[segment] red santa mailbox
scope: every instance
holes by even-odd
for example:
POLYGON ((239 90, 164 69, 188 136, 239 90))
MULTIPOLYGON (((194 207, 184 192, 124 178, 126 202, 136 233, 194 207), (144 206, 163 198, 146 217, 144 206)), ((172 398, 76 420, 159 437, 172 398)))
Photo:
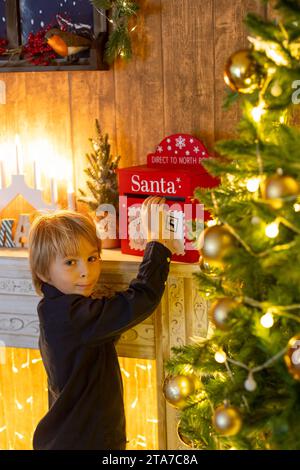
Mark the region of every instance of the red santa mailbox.
POLYGON ((146 243, 146 234, 142 233, 140 211, 143 200, 152 195, 164 196, 169 209, 163 228, 166 237, 171 231, 175 237, 184 239, 183 248, 172 256, 172 260, 186 262, 197 262, 199 258, 199 253, 193 242, 192 231, 193 220, 200 228, 209 215, 203 208, 201 202, 194 199, 194 190, 198 187, 214 187, 220 182, 210 175, 201 164, 202 159, 209 157, 207 150, 200 140, 190 135, 182 134, 176 134, 167 137, 157 146, 156 152, 148 155, 147 160, 147 165, 137 166, 119 169, 120 212, 121 240, 121 249, 123 253, 142 256, 146 243))

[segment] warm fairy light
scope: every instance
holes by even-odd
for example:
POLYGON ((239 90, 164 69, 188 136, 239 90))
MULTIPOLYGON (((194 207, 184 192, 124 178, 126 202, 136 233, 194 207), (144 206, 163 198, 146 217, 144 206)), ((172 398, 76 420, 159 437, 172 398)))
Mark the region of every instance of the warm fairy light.
POLYGON ((207 222, 207 226, 210 227, 217 225, 217 221, 213 219, 212 219, 207 222))
POLYGON ((252 392, 257 389, 257 384, 253 377, 253 374, 250 372, 247 378, 244 383, 244 386, 247 391, 252 392))
POLYGON ((225 352, 221 350, 220 350, 216 352, 214 357, 216 361, 217 362, 221 364, 221 363, 225 363, 227 357, 225 352))
POLYGON ((136 406, 138 402, 138 397, 136 397, 133 402, 132 402, 130 406, 131 406, 131 407, 133 410, 136 406))
MULTIPOLYGON (((48 404, 47 400, 48 390, 46 383, 46 376, 39 353, 35 350, 25 350, 21 348, 6 348, 6 362, 1 366, 0 397, 2 407, 0 407, 0 449, 7 450, 23 450, 31 448, 33 431, 41 416, 46 413, 48 404)), ((156 360, 124 358, 120 357, 120 367, 122 371, 122 377, 125 378, 124 387, 125 408, 127 417, 128 449, 158 449, 158 428, 159 420, 157 414, 156 373, 156 360)))
POLYGON ((294 207, 294 211, 296 212, 300 212, 300 204, 296 203, 292 206, 294 207))
POLYGON ((288 61, 280 54, 275 49, 272 44, 268 49, 268 55, 276 64, 280 66, 281 65, 286 66, 288 65, 288 61))
POLYGON ((272 327, 274 323, 274 319, 272 314, 271 312, 267 312, 267 313, 263 315, 260 319, 260 321, 261 325, 265 328, 270 328, 272 327))
POLYGON ((285 123, 285 118, 282 114, 282 116, 280 116, 279 121, 282 125, 283 124, 285 123))
POLYGON ((144 365, 138 363, 137 362, 136 367, 142 369, 143 370, 147 370, 147 367, 144 365))
POLYGON ((268 238, 275 238, 278 236, 279 232, 279 226, 277 222, 273 222, 273 223, 267 225, 265 229, 265 233, 268 238))
POLYGON ((15 400, 16 407, 20 410, 24 408, 23 407, 21 403, 16 399, 15 400))
POLYGON ((42 361, 42 358, 34 358, 36 359, 32 359, 31 362, 34 364, 42 361))
POLYGON ((136 29, 137 25, 136 24, 133 28, 132 26, 132 29, 129 31, 132 32, 136 29))
POLYGON ((147 447, 147 444, 145 442, 137 441, 137 445, 145 448, 147 447))
POLYGON ((193 373, 194 371, 193 372, 193 368, 190 364, 186 364, 183 369, 183 373, 188 375, 193 373))
POLYGON ((253 120, 257 123, 259 123, 261 119, 262 115, 267 111, 264 108, 265 103, 263 102, 262 102, 256 107, 255 107, 251 110, 251 114, 253 118, 253 120))
POLYGON ((125 378, 130 378, 130 373, 123 368, 121 368, 121 372, 127 377, 125 378))
POLYGON ((256 192, 258 189, 260 185, 260 178, 252 178, 248 180, 246 185, 249 192, 256 192))
POLYGON ((249 36, 248 35, 248 39, 250 43, 252 43, 257 51, 263 51, 272 61, 276 63, 277 66, 288 66, 289 62, 286 56, 282 54, 280 48, 279 44, 275 43, 276 42, 265 41, 260 38, 256 38, 249 36))

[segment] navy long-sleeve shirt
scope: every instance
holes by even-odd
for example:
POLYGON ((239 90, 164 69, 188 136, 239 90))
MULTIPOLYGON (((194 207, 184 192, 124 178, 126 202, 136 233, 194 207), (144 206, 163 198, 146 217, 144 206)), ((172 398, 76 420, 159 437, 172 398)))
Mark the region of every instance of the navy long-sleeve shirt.
POLYGON ((104 450, 124 448, 126 439, 122 381, 114 342, 120 334, 148 317, 158 305, 164 292, 166 279, 168 275, 171 252, 160 243, 152 242, 147 244, 137 277, 132 281, 126 291, 117 293, 111 298, 94 299, 75 294, 64 294, 49 284, 42 284, 43 297, 38 306, 40 329, 39 347, 48 379, 50 409, 37 426, 33 439, 33 449, 38 450, 104 450))

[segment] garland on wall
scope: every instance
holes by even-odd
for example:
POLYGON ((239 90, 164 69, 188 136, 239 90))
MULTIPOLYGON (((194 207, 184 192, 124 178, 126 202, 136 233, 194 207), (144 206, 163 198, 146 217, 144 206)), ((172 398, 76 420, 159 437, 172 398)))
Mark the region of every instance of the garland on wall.
MULTIPOLYGON (((76 55, 83 50, 91 48, 94 37, 91 26, 82 24, 74 24, 57 13, 55 25, 53 22, 35 33, 30 33, 25 44, 22 44, 15 48, 11 49, 6 38, 0 38, 0 56, 7 56, 9 61, 21 58, 26 60, 29 64, 40 65, 53 65, 58 57, 70 57, 71 60, 75 60, 76 55)), ((129 0, 89 0, 99 14, 105 17, 111 26, 107 43, 105 47, 105 59, 107 63, 111 63, 119 57, 128 61, 132 56, 132 49, 130 33, 134 31, 136 27, 132 22, 132 18, 137 16, 139 6, 135 1, 129 0)))
POLYGON ((136 27, 136 25, 130 28, 129 21, 131 17, 136 17, 139 6, 135 1, 129 0, 91 0, 91 2, 97 11, 102 15, 104 14, 102 10, 108 10, 109 12, 107 18, 112 27, 106 47, 105 56, 108 63, 112 63, 118 56, 128 61, 132 56, 132 50, 130 34, 136 27))

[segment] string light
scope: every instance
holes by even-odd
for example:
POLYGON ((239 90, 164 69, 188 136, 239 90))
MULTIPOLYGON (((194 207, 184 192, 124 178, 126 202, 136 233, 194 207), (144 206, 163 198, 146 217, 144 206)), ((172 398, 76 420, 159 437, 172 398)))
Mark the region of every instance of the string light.
POLYGON ((260 319, 260 321, 261 325, 265 328, 271 328, 273 326, 274 322, 274 318, 271 312, 267 312, 267 313, 263 315, 260 319))
POLYGON ((42 358, 36 358, 31 360, 32 364, 34 364, 42 361, 42 358))
POLYGON ((261 119, 262 115, 267 111, 264 108, 265 102, 263 101, 256 107, 255 107, 251 110, 251 114, 253 118, 253 120, 257 123, 259 123, 261 119))
POLYGON ((147 370, 147 367, 145 365, 137 363, 136 366, 138 368, 139 368, 143 370, 147 370))
POLYGON ((279 44, 275 43, 276 42, 265 41, 249 36, 248 35, 248 39, 250 43, 252 43, 257 51, 264 51, 267 56, 277 64, 275 65, 282 66, 287 66, 289 65, 289 61, 287 57, 287 55, 282 54, 279 44))
POLYGON ((294 207, 294 211, 296 212, 300 212, 300 204, 296 203, 292 206, 294 207))
MULTIPOLYGON (((4 405, 3 409, 0 413, 0 449, 20 450, 31 446, 34 423, 38 423, 38 418, 46 412, 47 406, 47 388, 42 380, 45 379, 41 358, 35 350, 12 349, 6 348, 7 361, 3 368, 3 377, 12 382, 11 387, 6 390, 4 379, 0 385, 0 398, 4 405), (19 385, 23 383, 25 377, 28 377, 27 383, 20 389, 19 385), (39 380, 40 389, 38 396, 36 385, 39 380), (5 419, 10 416, 10 420, 5 419), (9 396, 13 399, 8 400, 9 396)), ((157 449, 157 430, 158 422, 156 406, 156 394, 152 392, 156 387, 156 366, 154 360, 120 358, 120 367, 126 382, 124 389, 126 410, 129 424, 128 428, 129 434, 134 432, 136 436, 135 446, 141 449, 157 449)), ((131 441, 128 448, 132 448, 131 441)))
POLYGON ((267 225, 265 229, 265 233, 268 238, 275 238, 278 236, 279 232, 279 225, 277 222, 273 222, 273 223, 267 225))
POLYGON ((249 192, 256 192, 258 189, 260 185, 260 178, 252 178, 248 180, 246 186, 249 192))
POLYGON ((285 118, 282 114, 282 116, 280 116, 279 121, 282 125, 283 124, 285 123, 285 118))
POLYGON ((130 406, 131 406, 131 407, 133 410, 136 406, 138 402, 138 397, 136 397, 133 402, 132 402, 130 406))
POLYGON ((244 386, 247 391, 253 391, 257 388, 257 384, 254 379, 253 376, 254 375, 250 372, 248 376, 248 377, 244 383, 244 386))
POLYGON ((16 398, 15 401, 16 406, 19 410, 23 409, 23 407, 21 403, 20 404, 16 398))
POLYGON ((212 219, 207 222, 207 226, 210 227, 217 225, 217 221, 214 219, 212 219))
POLYGON ((216 361, 217 362, 221 364, 226 362, 227 357, 225 352, 222 350, 220 350, 215 353, 214 357, 216 361))

